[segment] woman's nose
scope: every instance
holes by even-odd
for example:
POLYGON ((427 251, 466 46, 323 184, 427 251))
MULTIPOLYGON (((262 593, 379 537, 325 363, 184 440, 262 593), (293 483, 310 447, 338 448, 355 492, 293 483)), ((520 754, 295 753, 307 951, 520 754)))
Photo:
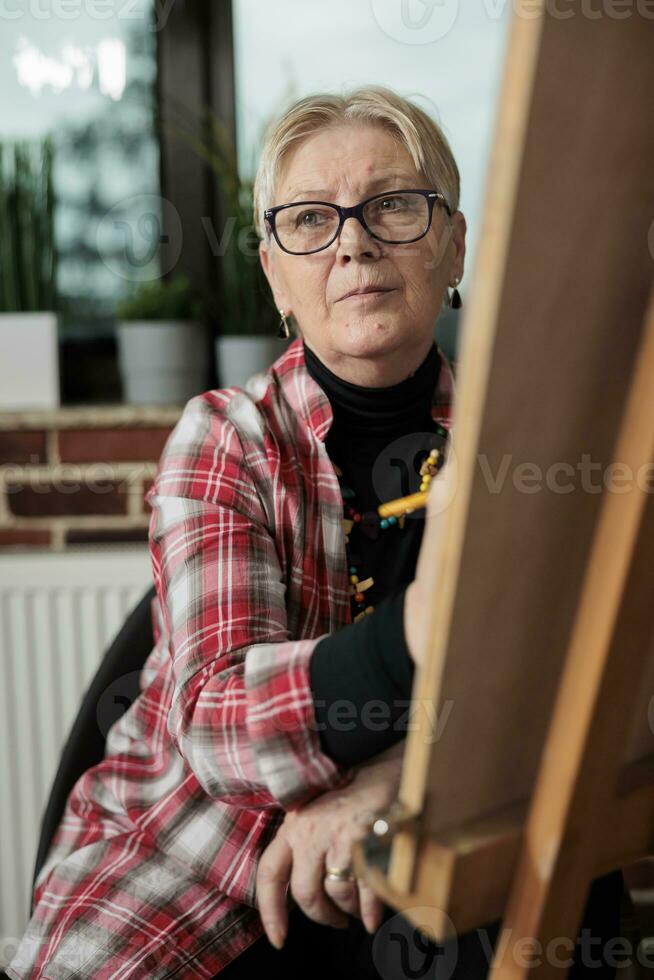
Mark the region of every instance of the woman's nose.
POLYGON ((337 253, 338 257, 350 257, 357 256, 374 257, 379 254, 379 243, 373 238, 369 234, 359 219, 350 215, 344 222, 339 235, 337 253))

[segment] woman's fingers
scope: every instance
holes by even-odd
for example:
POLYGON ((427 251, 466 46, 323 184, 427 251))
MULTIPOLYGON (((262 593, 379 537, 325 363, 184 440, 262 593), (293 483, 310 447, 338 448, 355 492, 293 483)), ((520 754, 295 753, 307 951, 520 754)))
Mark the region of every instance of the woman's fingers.
POLYGON ((365 927, 369 933, 374 934, 381 924, 383 919, 383 903, 379 897, 371 890, 369 886, 359 879, 358 881, 359 889, 359 901, 361 918, 365 927))
POLYGON ((357 880, 350 882, 337 882, 325 879, 323 887, 326 893, 336 906, 349 915, 360 916, 359 897, 359 890, 357 884, 357 880))
POLYGON ((321 800, 313 801, 300 810, 287 813, 283 823, 260 857, 257 870, 256 899, 266 933, 271 943, 279 949, 283 945, 288 929, 287 897, 293 899, 306 916, 317 923, 335 928, 348 928, 350 915, 360 917, 369 933, 374 933, 383 920, 383 904, 362 880, 333 881, 326 878, 327 867, 344 868, 350 865, 351 841, 360 837, 362 813, 387 805, 393 794, 394 779, 401 763, 401 756, 394 756, 361 768, 348 792, 326 793, 321 800))
POLYGON ((265 931, 271 944, 280 950, 283 945, 288 927, 288 915, 286 903, 286 893, 293 863, 293 853, 290 845, 283 835, 278 833, 264 851, 258 864, 256 880, 256 894, 260 913, 265 931))
POLYGON ((374 933, 381 923, 383 916, 383 903, 363 880, 357 878, 352 882, 337 882, 326 880, 324 886, 326 892, 332 900, 338 907, 349 915, 357 916, 361 919, 368 932, 374 933))
MULTIPOLYGON (((350 881, 335 881, 323 876, 323 887, 326 893, 337 907, 349 915, 360 916, 358 880, 354 879, 350 881)), ((349 844, 345 841, 341 840, 338 845, 334 844, 325 854, 323 874, 329 869, 343 869, 351 867, 351 856, 349 844)))
POLYGON ((325 876, 324 855, 318 854, 316 861, 305 860, 301 862, 295 861, 291 875, 291 892, 296 902, 308 917, 319 924, 327 925, 337 928, 344 928, 348 926, 348 916, 330 899, 325 890, 325 876))
MULTIPOLYGON (((356 878, 352 881, 337 882, 326 878, 324 882, 324 890, 338 907, 349 915, 360 917, 369 933, 374 933, 381 923, 383 916, 383 903, 362 879, 356 878)), ((326 862, 326 867, 344 868, 351 864, 351 859, 342 857, 334 858, 334 852, 328 852, 326 862)))

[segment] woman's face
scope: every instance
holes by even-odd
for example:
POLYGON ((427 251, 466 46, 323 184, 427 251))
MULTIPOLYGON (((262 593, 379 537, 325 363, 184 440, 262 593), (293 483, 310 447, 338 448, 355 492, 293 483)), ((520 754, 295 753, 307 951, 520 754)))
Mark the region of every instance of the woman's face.
MULTIPOLYGON (((392 384, 404 379, 420 365, 433 341, 435 325, 447 287, 463 277, 466 222, 460 211, 449 218, 443 207, 435 206, 430 230, 421 240, 405 245, 389 245, 370 237, 357 219, 347 219, 338 238, 327 248, 309 255, 292 255, 282 251, 274 240, 260 242, 260 258, 278 309, 293 315, 306 344, 338 375, 359 384, 392 384), (343 298, 350 290, 371 285, 391 290, 385 293, 343 298)), ((408 152, 387 131, 376 125, 350 124, 326 129, 307 138, 285 159, 274 204, 285 204, 294 200, 317 199, 352 207, 375 193, 406 188, 430 188, 430 183, 416 169, 408 152)))

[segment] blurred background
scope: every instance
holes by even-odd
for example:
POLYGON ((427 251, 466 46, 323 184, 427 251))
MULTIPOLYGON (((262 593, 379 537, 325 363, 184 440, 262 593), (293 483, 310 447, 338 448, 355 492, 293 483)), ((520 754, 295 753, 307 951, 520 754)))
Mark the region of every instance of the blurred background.
MULTIPOLYGON (((67 734, 98 664, 120 625, 152 584, 147 541, 149 513, 144 499, 165 441, 188 398, 212 387, 239 384, 280 355, 287 342, 276 338, 278 318, 260 267, 251 220, 252 184, 264 127, 293 100, 314 91, 340 91, 364 83, 382 83, 415 100, 441 122, 462 172, 462 209, 469 223, 467 272, 461 288, 464 304, 474 262, 487 166, 511 4, 408 0, 324 0, 308 4, 303 0, 156 0, 15 0, 0 9, 0 532, 0 648, 3 682, 0 698, 0 791, 1 804, 0 965, 10 959, 27 918, 40 821, 67 734)), ((447 311, 434 328, 450 359, 456 360, 457 311, 447 311)))

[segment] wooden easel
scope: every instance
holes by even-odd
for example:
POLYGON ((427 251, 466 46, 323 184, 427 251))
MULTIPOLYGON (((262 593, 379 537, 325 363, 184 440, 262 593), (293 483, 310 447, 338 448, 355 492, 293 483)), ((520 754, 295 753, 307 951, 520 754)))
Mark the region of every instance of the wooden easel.
MULTIPOLYGON (((654 115, 649 107, 654 86, 654 21, 637 15, 619 19, 570 4, 572 18, 554 16, 546 2, 516 4, 488 182, 480 248, 464 320, 454 411, 456 494, 439 525, 425 528, 439 559, 433 570, 431 624, 423 664, 417 673, 413 699, 451 710, 436 742, 432 716, 423 711, 407 737, 397 816, 384 837, 370 835, 354 851, 355 868, 388 903, 437 941, 501 918, 512 937, 491 967, 495 979, 531 972, 512 956, 513 942, 527 936, 545 946, 553 936, 576 938, 590 880, 654 852, 654 667, 654 467, 654 407, 654 115), (541 470, 541 491, 531 489, 524 463, 541 470), (504 482, 492 487, 507 455, 511 460, 504 482), (583 481, 584 456, 598 480, 583 481), (572 492, 557 492, 568 476, 572 492), (611 492, 601 482, 614 474, 611 492)), ((562 970, 542 957, 538 975, 562 977, 562 970)))

